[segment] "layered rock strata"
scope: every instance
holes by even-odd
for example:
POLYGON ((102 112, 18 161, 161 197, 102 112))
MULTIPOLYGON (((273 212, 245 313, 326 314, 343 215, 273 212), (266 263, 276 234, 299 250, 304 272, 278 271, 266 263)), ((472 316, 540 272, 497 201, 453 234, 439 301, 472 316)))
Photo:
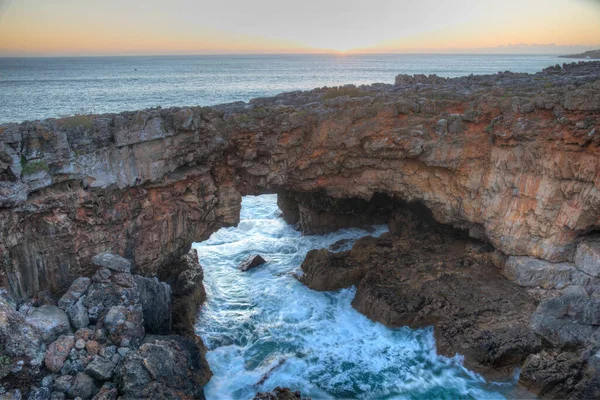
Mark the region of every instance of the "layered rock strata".
MULTIPOLYGON (((193 265, 188 276, 183 258, 193 242, 203 240, 220 227, 238 223, 241 195, 279 192, 286 217, 307 232, 324 232, 330 227, 346 227, 389 218, 389 209, 371 206, 382 198, 420 206, 436 221, 458 228, 495 248, 504 272, 547 309, 555 309, 547 292, 578 285, 590 297, 596 293, 593 234, 600 226, 600 63, 591 62, 552 67, 534 75, 508 73, 447 79, 434 76, 398 76, 394 85, 377 84, 352 90, 353 96, 335 96, 336 91, 325 88, 212 107, 170 108, 0 125, 0 278, 19 302, 46 292, 60 297, 79 276, 107 278, 92 265, 93 254, 116 253, 130 260, 132 273, 169 282, 176 298, 171 313, 187 327, 194 314, 189 307, 204 296, 186 284, 176 288, 179 276, 193 280, 201 276, 193 265), (552 284, 537 278, 534 272, 540 269, 553 272, 552 284)), ((557 323, 573 321, 595 332, 596 323, 583 310, 572 315, 555 311, 557 323)), ((87 321, 77 298, 67 314, 71 324, 84 326, 87 321)), ((146 320, 166 324, 166 310, 146 320)), ((92 324, 104 312, 99 308, 98 314, 86 315, 92 324)))

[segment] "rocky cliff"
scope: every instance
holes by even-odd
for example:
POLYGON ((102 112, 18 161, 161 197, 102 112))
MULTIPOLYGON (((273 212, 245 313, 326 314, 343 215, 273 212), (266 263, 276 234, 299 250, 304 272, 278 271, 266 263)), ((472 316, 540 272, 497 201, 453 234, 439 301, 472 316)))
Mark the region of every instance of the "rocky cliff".
MULTIPOLYGON (((102 115, 86 115, 0 126, 0 236, 1 280, 18 300, 27 299, 44 289, 61 296, 76 278, 93 274, 92 255, 106 252, 119 254, 132 261, 132 273, 171 280, 170 270, 177 267, 193 242, 202 240, 220 227, 238 223, 241 195, 280 192, 280 204, 287 219, 308 232, 322 232, 328 229, 387 218, 396 204, 415 205, 436 221, 467 232, 469 236, 489 244, 506 263, 505 275, 524 287, 536 288, 543 282, 532 271, 552 272, 555 286, 576 284, 594 292, 598 275, 593 235, 600 225, 600 63, 590 62, 551 67, 537 74, 504 73, 448 79, 432 76, 398 76, 394 84, 318 89, 211 107, 158 109, 102 115)), ((191 298, 203 295, 184 292, 191 298)), ((185 310, 182 319, 192 318, 185 310)))

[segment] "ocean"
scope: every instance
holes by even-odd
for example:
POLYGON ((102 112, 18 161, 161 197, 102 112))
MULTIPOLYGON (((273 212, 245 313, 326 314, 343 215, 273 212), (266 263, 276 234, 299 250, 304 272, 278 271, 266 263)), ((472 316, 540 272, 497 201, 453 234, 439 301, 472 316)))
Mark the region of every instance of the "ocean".
POLYGON ((157 107, 212 105, 274 95, 285 91, 308 90, 318 87, 351 84, 359 85, 380 82, 392 84, 397 74, 435 74, 445 77, 454 77, 472 74, 491 74, 501 71, 526 72, 533 73, 552 65, 571 61, 552 56, 534 55, 387 55, 243 55, 177 56, 97 57, 63 58, 0 58, 0 123, 61 117, 82 113, 106 113, 157 107))

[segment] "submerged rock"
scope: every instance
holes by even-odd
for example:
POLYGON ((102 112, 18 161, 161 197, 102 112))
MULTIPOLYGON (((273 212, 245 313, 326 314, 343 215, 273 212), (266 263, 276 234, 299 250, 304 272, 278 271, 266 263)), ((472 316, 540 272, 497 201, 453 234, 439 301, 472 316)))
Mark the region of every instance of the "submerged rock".
POLYGON ((238 267, 241 271, 245 272, 249 270, 265 263, 266 263, 266 261, 262 256, 258 255, 253 255, 255 256, 250 256, 240 263, 239 267, 238 267))

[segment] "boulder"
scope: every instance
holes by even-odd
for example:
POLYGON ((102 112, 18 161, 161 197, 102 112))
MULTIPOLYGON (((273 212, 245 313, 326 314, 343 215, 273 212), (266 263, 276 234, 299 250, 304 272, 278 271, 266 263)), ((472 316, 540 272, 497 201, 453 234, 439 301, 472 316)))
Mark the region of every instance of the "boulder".
POLYGON ((167 283, 159 281, 157 278, 148 278, 136 275, 134 278, 140 294, 140 304, 142 305, 144 321, 144 327, 148 333, 157 334, 171 334, 171 321, 172 317, 171 302, 171 288, 167 283))
POLYGON ((85 296, 83 296, 73 305, 67 308, 66 312, 69 318, 71 325, 76 329, 84 328, 88 326, 90 321, 87 308, 84 304, 85 296))
POLYGON ((521 384, 542 398, 555 399, 565 399, 570 398, 575 387, 582 377, 583 360, 578 353, 566 352, 556 354, 544 351, 538 354, 533 354, 527 357, 522 366, 519 382, 521 384))
POLYGON ((81 277, 74 280, 66 293, 59 299, 58 304, 59 307, 64 310, 74 305, 88 289, 91 283, 90 278, 85 277, 81 277))
POLYGON ((596 278, 600 277, 600 238, 595 240, 584 240, 578 245, 574 261, 577 268, 583 272, 596 278))
POLYGON ((88 400, 92 398, 99 390, 99 388, 93 378, 92 378, 84 372, 79 372, 76 376, 73 382, 71 387, 68 392, 69 396, 74 397, 80 397, 84 400, 88 400))
POLYGON ((362 264, 346 263, 347 258, 345 253, 337 254, 324 249, 312 250, 308 252, 301 266, 304 274, 300 277, 300 281, 313 290, 324 291, 330 291, 358 284, 364 276, 369 268, 369 264, 362 264))
POLYGON ((27 322, 39 330, 45 343, 50 343, 56 340, 60 335, 72 333, 68 316, 65 312, 56 306, 44 305, 30 311, 26 317, 27 322))
POLYGON ((123 361, 117 372, 117 380, 120 391, 126 398, 145 398, 160 399, 187 398, 204 399, 203 387, 210 378, 211 374, 200 350, 192 340, 184 337, 171 335, 172 336, 152 336, 148 342, 141 345, 138 350, 129 353, 123 361))
POLYGON ((65 361, 69 355, 75 344, 75 340, 74 336, 68 335, 61 335, 59 338, 49 345, 46 354, 44 362, 47 368, 51 371, 56 373, 60 371, 63 367, 65 361))
POLYGON ((125 288, 113 282, 108 283, 93 283, 88 290, 83 305, 87 307, 90 323, 95 323, 101 320, 111 307, 122 305, 127 306, 139 303, 139 292, 137 287, 125 288))
POLYGON ((85 371, 88 375, 97 380, 104 381, 110 380, 112 378, 115 367, 115 364, 110 361, 98 356, 97 356, 86 366, 85 371))
POLYGON ((262 256, 258 255, 253 255, 255 256, 250 256, 240 263, 239 268, 241 271, 245 272, 249 270, 265 263, 266 261, 262 256))
POLYGON ((106 253, 97 255, 92 258, 92 263, 99 267, 107 268, 113 271, 120 272, 124 272, 129 273, 131 268, 131 262, 128 260, 120 256, 113 254, 106 253))
POLYGON ((103 320, 103 326, 106 330, 109 339, 117 345, 126 346, 134 345, 140 342, 144 336, 145 332, 143 324, 143 311, 140 305, 132 306, 115 306, 110 308, 103 320))

